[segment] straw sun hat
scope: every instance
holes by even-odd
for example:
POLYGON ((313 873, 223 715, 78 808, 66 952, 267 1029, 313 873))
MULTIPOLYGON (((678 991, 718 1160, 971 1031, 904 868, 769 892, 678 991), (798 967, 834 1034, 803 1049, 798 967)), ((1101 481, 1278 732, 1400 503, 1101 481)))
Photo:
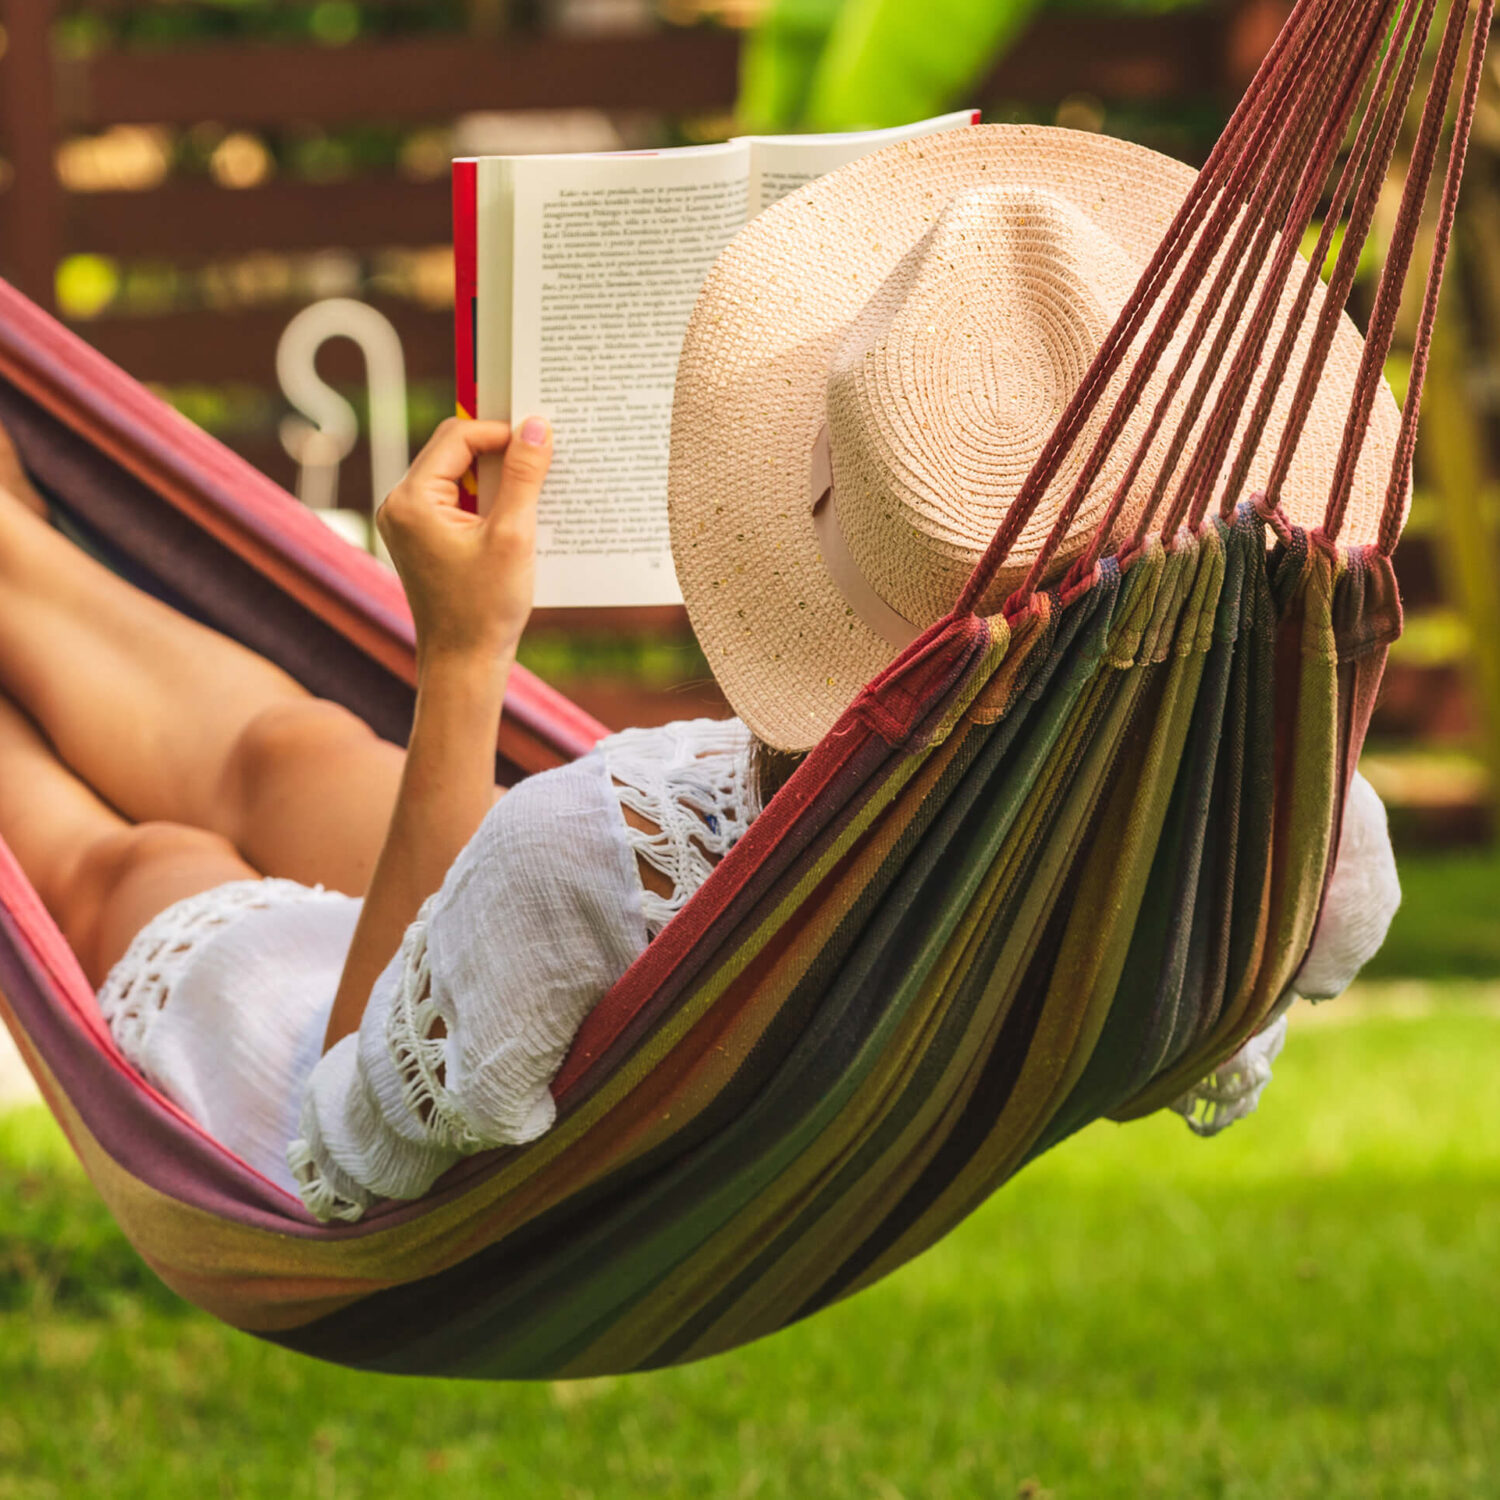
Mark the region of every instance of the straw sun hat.
MULTIPOLYGON (((673 419, 669 494, 672 549, 686 608, 711 667, 734 709, 766 743, 793 752, 814 746, 861 689, 917 635, 951 608, 1195 180, 1189 167, 1138 146, 1081 132, 1037 127, 970 127, 886 148, 807 186, 759 215, 727 246, 701 291, 683 347, 673 419)), ((1281 503, 1294 524, 1320 524, 1363 345, 1353 323, 1343 320, 1281 503)), ((1393 397, 1383 389, 1358 469, 1342 540, 1374 541, 1400 419, 1393 397)), ((1034 561, 1093 439, 1087 431, 982 603, 997 610, 1034 561)), ((1162 389, 1160 373, 1074 523, 1057 568, 1083 551, 1162 389)), ((1285 390, 1249 478, 1252 493, 1268 474, 1291 402, 1285 390)), ((1140 515, 1166 444, 1158 440, 1119 523, 1122 538, 1140 515)), ((1292 275, 1282 305, 1289 306, 1301 276, 1292 275)))

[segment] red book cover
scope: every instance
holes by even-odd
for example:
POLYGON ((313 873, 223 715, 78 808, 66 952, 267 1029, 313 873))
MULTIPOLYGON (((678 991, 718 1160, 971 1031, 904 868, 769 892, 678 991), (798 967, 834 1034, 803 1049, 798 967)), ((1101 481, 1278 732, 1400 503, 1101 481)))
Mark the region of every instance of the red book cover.
MULTIPOLYGON (((457 159, 452 164, 453 231, 455 272, 455 387, 457 416, 467 419, 475 416, 477 402, 477 192, 477 162, 471 159, 457 159)), ((465 479, 465 506, 472 510, 477 506, 477 480, 472 471, 465 479)))

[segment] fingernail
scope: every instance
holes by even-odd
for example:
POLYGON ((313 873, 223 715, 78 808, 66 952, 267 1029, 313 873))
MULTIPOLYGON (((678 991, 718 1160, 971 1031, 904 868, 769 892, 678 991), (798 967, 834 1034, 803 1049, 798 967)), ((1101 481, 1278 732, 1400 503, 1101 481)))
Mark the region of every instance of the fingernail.
POLYGON ((521 440, 528 445, 541 446, 545 444, 548 436, 549 429, 546 420, 540 417, 535 416, 527 418, 520 430, 521 440))

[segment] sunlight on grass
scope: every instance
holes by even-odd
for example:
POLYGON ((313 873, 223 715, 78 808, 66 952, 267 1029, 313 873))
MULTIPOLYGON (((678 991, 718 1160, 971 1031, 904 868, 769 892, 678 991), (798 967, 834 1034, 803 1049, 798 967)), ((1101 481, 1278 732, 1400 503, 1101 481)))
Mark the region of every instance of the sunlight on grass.
POLYGON ((1500 1112, 1493 1104, 1500 993, 1403 986, 1363 1003, 1353 996, 1297 1021, 1260 1115, 1211 1142, 1196 1141, 1174 1117, 1092 1129, 1038 1162, 937 1249, 869 1293, 762 1344, 699 1366, 629 1378, 515 1387, 408 1381, 340 1372, 221 1329, 160 1290, 112 1227, 43 1114, 31 1109, 0 1124, 0 1499, 49 1495, 385 1496, 415 1485, 445 1494, 544 1497, 1001 1497, 1319 1500, 1483 1497, 1500 1461, 1500 1357, 1493 1268, 1500 1260, 1500 1112))

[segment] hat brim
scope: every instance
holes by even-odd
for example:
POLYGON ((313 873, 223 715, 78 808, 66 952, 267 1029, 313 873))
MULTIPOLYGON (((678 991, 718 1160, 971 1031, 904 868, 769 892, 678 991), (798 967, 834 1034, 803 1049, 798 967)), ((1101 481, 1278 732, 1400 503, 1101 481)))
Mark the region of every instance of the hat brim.
MULTIPOLYGON (((670 533, 677 575, 692 625, 724 694, 755 734, 778 749, 801 751, 815 746, 861 689, 898 653, 851 611, 823 561, 813 527, 809 460, 825 421, 825 390, 830 361, 856 315, 957 194, 1000 182, 1058 193, 1106 227, 1114 240, 1144 271, 1196 178, 1192 170, 1171 158, 1113 138, 1051 127, 976 126, 894 145, 814 182, 762 212, 726 247, 700 292, 683 347, 674 402, 669 489, 670 533)), ((1311 528, 1321 523, 1363 348, 1356 326, 1343 318, 1281 501, 1291 522, 1311 528)), ((1382 386, 1348 506, 1343 538, 1350 543, 1374 541, 1400 422, 1394 399, 1382 386)), ((1251 484, 1269 468, 1290 404, 1283 398, 1268 430, 1251 484)), ((1007 566, 1017 579, 1035 558, 1016 555, 1007 566)), ((1301 277, 1295 271, 1282 304, 1289 302, 1301 277)))

